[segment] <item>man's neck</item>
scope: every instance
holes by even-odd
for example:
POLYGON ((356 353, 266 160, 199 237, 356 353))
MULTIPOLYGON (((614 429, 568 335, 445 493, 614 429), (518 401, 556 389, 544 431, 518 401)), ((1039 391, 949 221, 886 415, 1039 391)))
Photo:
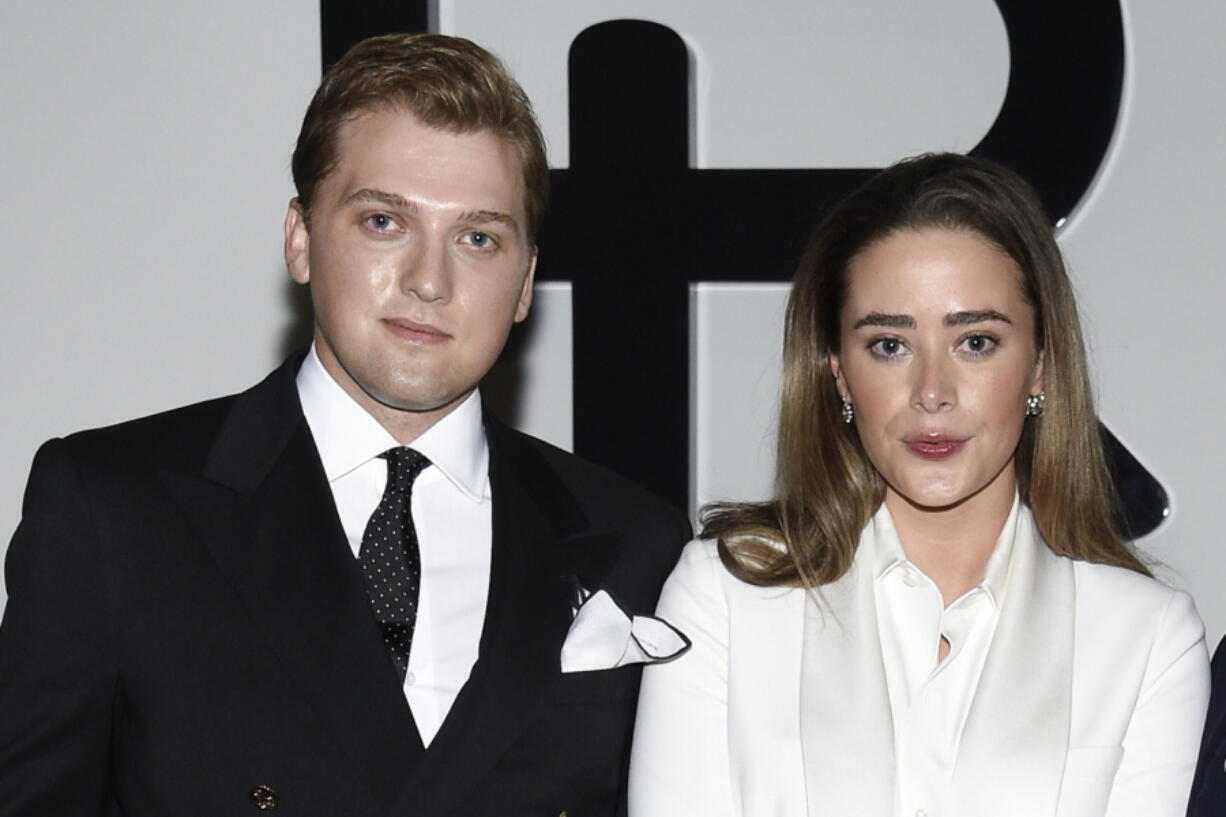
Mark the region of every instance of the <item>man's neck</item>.
POLYGON ((471 389, 440 408, 423 411, 401 410, 382 404, 363 392, 364 400, 352 394, 353 398, 384 427, 393 438, 402 445, 407 446, 455 410, 472 393, 471 389))
POLYGON ((324 370, 331 378, 349 397, 369 414, 401 445, 407 446, 456 409, 472 394, 475 388, 468 390, 439 406, 420 410, 404 409, 386 404, 369 393, 350 375, 326 346, 317 342, 314 348, 324 370))

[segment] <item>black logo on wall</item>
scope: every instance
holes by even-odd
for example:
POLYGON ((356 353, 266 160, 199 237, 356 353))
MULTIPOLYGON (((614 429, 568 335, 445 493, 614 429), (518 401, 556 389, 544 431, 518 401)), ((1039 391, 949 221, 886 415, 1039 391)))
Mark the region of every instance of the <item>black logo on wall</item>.
MULTIPOLYGON (((645 21, 619 20, 594 25, 576 36, 568 58, 571 168, 552 172, 553 193, 540 239, 542 256, 537 279, 571 281, 574 319, 574 440, 576 452, 634 478, 684 508, 688 501, 689 436, 689 285, 694 282, 781 282, 789 279, 806 237, 822 213, 878 169, 701 170, 688 167, 689 56, 683 40, 669 28, 645 21)), ((1118 0, 996 0, 1010 40, 1010 75, 1003 106, 993 125, 972 153, 995 159, 1021 172, 1039 191, 1054 223, 1067 216, 1086 193, 1104 159, 1119 112, 1125 56, 1121 12, 1118 0)), ((322 52, 326 66, 362 37, 393 31, 428 30, 428 3, 321 0, 322 52)), ((1169 511, 1166 491, 1103 426, 1112 473, 1125 508, 1125 528, 1134 537, 1153 531, 1169 511)))

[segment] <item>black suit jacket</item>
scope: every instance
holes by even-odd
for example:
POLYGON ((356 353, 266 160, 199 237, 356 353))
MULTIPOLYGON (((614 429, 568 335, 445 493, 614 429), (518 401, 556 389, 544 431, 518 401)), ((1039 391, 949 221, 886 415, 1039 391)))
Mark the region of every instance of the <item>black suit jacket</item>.
POLYGON ((46 443, 35 457, 20 524, 7 557, 8 604, 0 631, 0 815, 254 815, 253 788, 268 786, 277 812, 286 815, 432 817, 447 815, 611 815, 620 807, 640 669, 636 667, 563 675, 558 662, 577 586, 604 586, 630 610, 649 612, 689 530, 681 515, 622 478, 488 420, 493 511, 491 584, 478 661, 428 751, 423 751, 409 710, 389 663, 297 397, 294 364, 287 363, 256 387, 240 395, 46 443))
POLYGON ((1202 742, 1201 751, 1194 777, 1188 811, 1189 817, 1217 817, 1226 816, 1226 638, 1218 646, 1212 659, 1212 692, 1202 742))

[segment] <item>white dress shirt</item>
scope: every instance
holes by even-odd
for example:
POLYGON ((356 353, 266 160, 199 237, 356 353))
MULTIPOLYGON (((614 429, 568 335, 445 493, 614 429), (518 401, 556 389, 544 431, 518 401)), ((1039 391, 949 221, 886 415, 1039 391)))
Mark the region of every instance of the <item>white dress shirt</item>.
POLYGON ((1017 500, 999 536, 980 583, 947 606, 936 583, 908 559, 888 512, 878 512, 874 555, 874 599, 895 737, 895 814, 899 817, 938 817, 943 814, 948 790, 952 783, 961 737, 992 641, 1005 592, 1018 512, 1017 500), (949 652, 942 661, 937 656, 942 636, 949 642, 949 652))
MULTIPOLYGON (((464 402, 411 443, 411 447, 432 461, 413 484, 411 508, 421 554, 421 581, 417 617, 403 690, 424 744, 432 741, 476 662, 488 596, 491 540, 491 497, 488 476, 489 455, 479 396, 475 390, 464 402)), ((356 559, 365 527, 382 496, 387 478, 387 463, 378 455, 400 443, 340 387, 322 365, 313 345, 298 373, 297 385, 303 411, 317 446, 343 528, 356 559)))

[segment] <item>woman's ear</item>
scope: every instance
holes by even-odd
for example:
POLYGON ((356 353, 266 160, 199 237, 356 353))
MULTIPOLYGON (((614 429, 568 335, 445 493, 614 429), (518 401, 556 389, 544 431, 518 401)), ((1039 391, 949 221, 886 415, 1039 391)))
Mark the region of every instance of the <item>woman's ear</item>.
POLYGON ((1045 354, 1040 352, 1036 361, 1032 377, 1031 386, 1029 393, 1033 395, 1043 392, 1044 388, 1044 372, 1045 354))
POLYGON ((827 354, 830 370, 835 380, 837 390, 842 400, 850 402, 847 389, 842 375, 840 363, 837 353, 831 352, 827 354))

